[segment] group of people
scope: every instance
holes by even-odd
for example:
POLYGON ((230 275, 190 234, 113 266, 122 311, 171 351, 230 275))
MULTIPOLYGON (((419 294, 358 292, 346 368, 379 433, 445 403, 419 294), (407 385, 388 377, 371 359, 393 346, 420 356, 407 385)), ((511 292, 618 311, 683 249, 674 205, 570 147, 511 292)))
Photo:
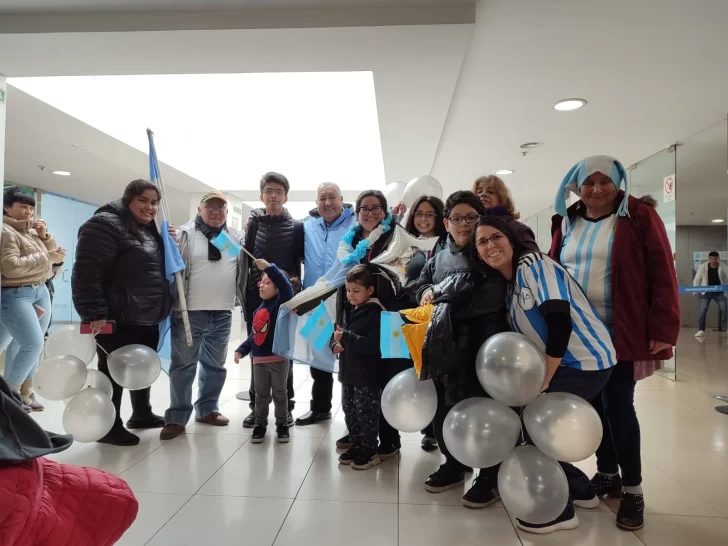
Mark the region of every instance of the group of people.
MULTIPOLYGON (((589 400, 601 415, 605 435, 597 453, 598 471, 591 480, 571 464, 563 464, 570 486, 569 506, 556 521, 541 525, 518 520, 518 525, 529 532, 546 533, 579 525, 572 505, 596 508, 602 495, 622 497, 616 525, 631 530, 642 528, 644 504, 641 482, 640 430, 634 407, 635 384, 645 364, 670 358, 679 331, 679 311, 672 250, 653 200, 629 196, 624 169, 614 157, 596 156, 580 161, 567 174, 556 195, 551 249, 539 249, 532 231, 521 222, 509 190, 498 176, 479 177, 469 191, 455 191, 444 203, 435 196, 421 196, 407 212, 406 231, 420 238, 439 238, 431 251, 416 253, 406 267, 405 280, 398 288, 371 263, 387 249, 400 219, 380 190, 363 191, 353 206, 346 204, 336 183, 322 183, 317 190, 317 205, 303 222, 293 219, 285 207, 291 185, 283 174, 267 173, 260 181, 262 208, 254 210, 244 232, 227 225, 228 203, 224 194, 213 191, 202 196, 195 219, 168 232, 177 243, 185 266, 183 278, 193 346, 188 346, 181 305, 165 271, 163 242, 154 221, 161 196, 157 186, 141 179, 129 183, 121 199, 103 206, 80 228, 72 279, 73 300, 78 314, 99 333, 112 321, 113 332, 97 335, 99 370, 111 378, 117 421, 101 442, 134 446, 140 439, 127 429, 160 428, 162 440, 182 435, 194 411, 196 422, 216 427, 230 424, 217 405, 226 377, 227 348, 236 301, 242 303, 249 335, 235 353, 235 360, 251 355, 250 413, 242 425, 253 429, 253 443, 265 441, 271 397, 274 403, 277 441, 289 442, 294 397, 291 361, 272 353, 278 307, 294 296, 303 269, 302 288, 310 287, 339 260, 353 265, 337 295, 337 326, 328 348, 339 358, 342 404, 349 433, 337 441, 341 463, 363 470, 398 455, 400 435, 380 414, 380 392, 393 376, 413 365, 410 359, 382 359, 379 353, 379 313, 433 304, 430 340, 423 350, 420 379, 434 379, 439 403, 432 424, 423 431, 422 449, 440 449, 446 461, 423 484, 434 494, 462 484, 469 469, 452 457, 442 438, 443 420, 453 405, 471 396, 486 396, 475 375, 475 357, 482 343, 497 332, 518 331, 544 349, 548 369, 544 392, 569 392, 589 400), (108 374, 107 353, 134 342, 158 349, 160 327, 171 313, 170 407, 162 417, 152 413, 149 388, 131 392, 132 413, 124 428, 120 413, 122 389, 108 374), (218 249, 211 241, 223 231, 251 253, 234 256, 218 249), (199 395, 193 405, 191 391, 199 362, 199 395), (579 201, 567 209, 567 193, 578 195, 579 201)), ((52 266, 64 257, 43 225, 17 207, 34 205, 20 195, 15 202, 4 202, 2 318, 20 316, 13 306, 17 298, 49 310, 44 284, 52 266), (21 250, 6 258, 6 243, 21 250), (8 225, 19 233, 7 242, 8 225), (23 290, 14 300, 5 290, 23 290)), ((309 411, 294 421, 297 427, 332 419, 333 374, 311 367, 312 395, 309 411)), ((484 508, 498 500, 497 467, 481 469, 462 501, 469 508, 484 508)), ((17 391, 36 365, 40 350, 9 358, 5 377, 17 391)), ((43 319, 37 327, 42 344, 43 319)))

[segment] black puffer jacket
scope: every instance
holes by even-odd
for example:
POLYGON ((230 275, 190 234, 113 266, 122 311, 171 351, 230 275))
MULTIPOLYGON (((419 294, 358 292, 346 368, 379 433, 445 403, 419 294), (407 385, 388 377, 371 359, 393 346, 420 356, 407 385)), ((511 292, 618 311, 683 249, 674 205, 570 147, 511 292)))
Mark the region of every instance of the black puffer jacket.
MULTIPOLYGON (((302 222, 294 219, 285 208, 281 215, 273 216, 265 214, 265 209, 253 209, 246 229, 245 248, 257 258, 262 258, 275 265, 289 275, 297 277, 301 277, 301 267, 304 257, 304 231, 302 222)), ((247 292, 257 297, 258 289, 257 284, 263 274, 250 262, 247 286, 247 292)))
POLYGON ((418 300, 428 289, 433 291, 435 308, 423 347, 423 361, 421 379, 438 378, 444 383, 447 404, 454 404, 468 397, 485 395, 475 375, 475 357, 482 343, 494 334, 509 330, 506 307, 506 282, 500 274, 487 274, 471 262, 467 246, 461 249, 456 248, 452 240, 448 238, 448 248, 440 252, 428 262, 419 279, 418 300))
POLYGON ((380 340, 380 321, 382 306, 375 298, 355 309, 350 307, 344 312, 341 321, 344 332, 341 343, 344 348, 343 352, 339 354, 339 381, 343 384, 358 387, 373 387, 377 386, 378 371, 381 365, 380 340))
POLYGON ((162 241, 154 223, 145 226, 138 224, 138 234, 131 233, 127 226, 135 221, 128 210, 117 200, 98 209, 93 217, 80 227, 72 276, 72 292, 75 308, 83 321, 106 319, 129 325, 156 325, 169 315, 172 302, 169 284, 165 276, 162 241))

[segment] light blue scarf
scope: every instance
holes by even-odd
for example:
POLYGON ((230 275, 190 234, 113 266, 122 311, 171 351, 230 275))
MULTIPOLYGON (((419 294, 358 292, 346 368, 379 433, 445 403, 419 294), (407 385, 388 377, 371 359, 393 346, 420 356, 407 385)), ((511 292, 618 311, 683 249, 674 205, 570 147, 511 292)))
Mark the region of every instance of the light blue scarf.
POLYGON ((567 214, 566 201, 570 192, 577 194, 587 178, 598 171, 612 179, 618 191, 622 189, 624 183, 625 196, 617 211, 618 216, 629 216, 628 205, 629 185, 626 172, 622 164, 616 159, 610 156, 602 155, 598 155, 585 158, 576 164, 568 171, 557 192, 554 203, 554 211, 565 218, 567 214))

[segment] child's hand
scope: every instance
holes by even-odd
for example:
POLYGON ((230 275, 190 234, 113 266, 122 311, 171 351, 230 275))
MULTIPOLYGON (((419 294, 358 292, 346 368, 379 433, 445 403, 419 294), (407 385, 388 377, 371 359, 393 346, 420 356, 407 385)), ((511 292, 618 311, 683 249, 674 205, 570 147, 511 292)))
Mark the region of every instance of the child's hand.
POLYGON ((344 351, 344 348, 338 341, 333 344, 332 349, 333 354, 337 355, 344 351))
POLYGON ((268 268, 270 267, 270 263, 267 261, 263 259, 256 259, 254 262, 255 266, 261 271, 263 271, 268 268))
POLYGON ((336 330, 334 334, 333 335, 334 341, 338 343, 342 340, 343 334, 343 330, 340 326, 336 326, 336 330))
POLYGON ((238 365, 240 361, 243 357, 244 356, 240 353, 236 351, 234 354, 234 362, 238 365))

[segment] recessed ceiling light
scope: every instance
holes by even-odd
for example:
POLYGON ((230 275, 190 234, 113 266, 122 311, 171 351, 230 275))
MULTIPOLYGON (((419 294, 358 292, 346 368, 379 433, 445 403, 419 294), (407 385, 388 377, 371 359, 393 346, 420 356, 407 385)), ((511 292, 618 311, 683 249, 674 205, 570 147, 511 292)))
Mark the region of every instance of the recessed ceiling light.
POLYGON ((543 146, 543 142, 528 142, 523 144, 522 145, 521 143, 520 148, 529 150, 537 148, 543 146))
POLYGON ((514 173, 516 171, 509 169, 500 169, 502 170, 497 170, 493 173, 496 175, 509 175, 514 173))
POLYGON ((583 99, 575 98, 570 99, 566 99, 556 102, 553 106, 554 109, 558 111, 570 111, 578 109, 586 105, 587 101, 583 99))
POLYGON ((712 220, 712 223, 723 223, 724 221, 724 219, 718 218, 712 220))
POLYGON ((52 174, 60 176, 70 176, 71 174, 70 172, 66 171, 53 171, 52 174))

